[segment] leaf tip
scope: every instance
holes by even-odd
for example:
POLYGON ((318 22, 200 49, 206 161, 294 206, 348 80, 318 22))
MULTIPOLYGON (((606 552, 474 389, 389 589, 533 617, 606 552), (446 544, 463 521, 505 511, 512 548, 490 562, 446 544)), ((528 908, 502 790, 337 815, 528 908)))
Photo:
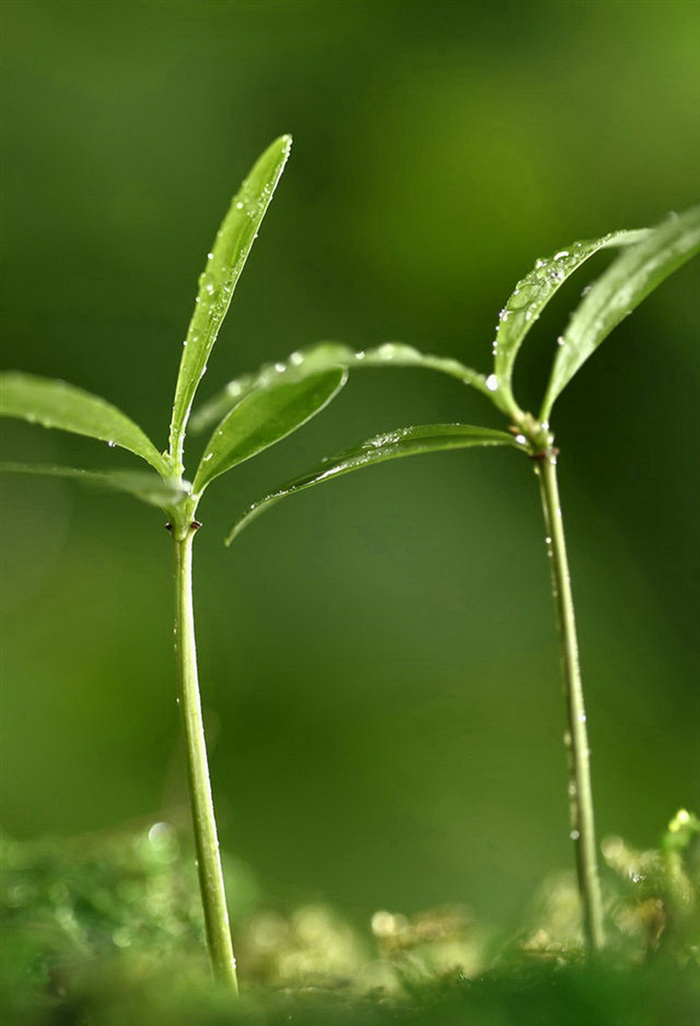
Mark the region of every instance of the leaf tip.
POLYGON ((290 133, 284 133, 275 140, 271 147, 277 150, 282 158, 282 170, 287 162, 292 148, 293 138, 290 133))
POLYGON ((241 524, 236 524, 229 532, 224 539, 224 544, 226 548, 230 548, 232 544, 237 537, 240 532, 241 528, 241 524))

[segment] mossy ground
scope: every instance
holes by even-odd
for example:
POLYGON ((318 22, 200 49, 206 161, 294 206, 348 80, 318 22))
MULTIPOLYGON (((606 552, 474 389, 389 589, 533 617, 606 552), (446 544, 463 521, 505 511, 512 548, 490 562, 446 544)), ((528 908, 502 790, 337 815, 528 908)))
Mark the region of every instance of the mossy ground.
POLYGON ((604 844, 610 948, 598 962, 585 962, 581 948, 576 890, 569 874, 546 880, 519 935, 505 940, 480 924, 462 907, 434 909, 413 917, 379 910, 363 934, 328 906, 310 905, 286 911, 264 899, 249 870, 230 859, 225 860, 244 992, 238 1002, 211 982, 205 953, 193 862, 176 829, 164 823, 78 842, 4 842, 2 1020, 10 1026, 120 1026, 143 1023, 152 1026, 252 1026, 288 1023, 371 1026, 392 1023, 486 1026, 537 1026, 551 1022, 568 1026, 696 1026, 700 1021, 700 926, 697 913, 699 846, 696 820, 682 816, 674 820, 658 851, 635 852, 615 837, 604 844))

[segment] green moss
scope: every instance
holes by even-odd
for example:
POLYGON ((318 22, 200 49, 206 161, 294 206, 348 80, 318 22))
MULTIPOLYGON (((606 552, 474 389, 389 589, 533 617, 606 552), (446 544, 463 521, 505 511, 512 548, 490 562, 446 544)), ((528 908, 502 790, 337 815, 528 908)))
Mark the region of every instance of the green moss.
POLYGON ((397 1022, 468 1026, 536 1026, 548 1022, 577 1026, 695 1026, 700 1016, 700 923, 697 913, 700 844, 697 820, 685 813, 673 820, 658 851, 637 852, 617 837, 604 842, 606 907, 611 945, 605 963, 584 963, 575 882, 566 874, 545 880, 518 935, 504 943, 462 908, 433 909, 412 917, 378 910, 365 935, 350 926, 334 908, 312 904, 285 912, 264 899, 249 869, 226 857, 227 888, 233 899, 240 928, 237 938, 247 985, 240 1005, 233 1004, 230 993, 212 983, 202 943, 203 926, 191 858, 182 856, 180 834, 162 822, 133 832, 96 836, 77 841, 18 842, 5 839, 2 899, 3 935, 2 1005, 8 1026, 53 1026, 57 1024, 199 1026, 297 1023, 371 1025, 397 1022))

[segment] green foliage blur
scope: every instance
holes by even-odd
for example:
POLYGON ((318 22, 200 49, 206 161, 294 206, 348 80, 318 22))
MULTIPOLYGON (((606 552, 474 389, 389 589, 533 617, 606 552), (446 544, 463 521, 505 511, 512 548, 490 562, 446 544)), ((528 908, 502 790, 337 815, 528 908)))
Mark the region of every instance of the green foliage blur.
MULTIPOLYGON (((65 379, 114 401, 164 447, 179 356, 205 255, 232 194, 262 148, 283 131, 295 135, 292 156, 245 271, 199 394, 205 399, 230 378, 320 339, 337 339, 358 348, 396 339, 488 369, 495 319, 514 282, 542 257, 580 238, 648 225, 697 201, 698 6, 687 4, 449 2, 445 0, 17 0, 5 3, 4 367, 65 379)), ((331 902, 356 924, 385 907, 407 915, 458 901, 497 926, 513 923, 545 874, 570 866, 563 725, 555 635, 536 483, 526 461, 508 452, 466 452, 398 463, 292 499, 249 528, 230 551, 221 545, 224 531, 250 500, 330 453, 380 431, 432 420, 502 424, 480 397, 441 377, 408 370, 357 375, 332 409, 206 496, 196 554, 200 663, 222 844, 283 902, 331 902)), ((697 519, 698 262, 674 275, 619 328, 561 398, 555 420, 582 648, 599 831, 650 848, 677 807, 700 807, 697 623, 700 571, 697 519)), ((2 789, 4 829, 17 838, 74 838, 138 821, 182 817, 187 803, 171 640, 170 544, 157 513, 120 496, 82 490, 59 480, 2 480, 2 789)), ((4 458, 132 467, 126 453, 8 421, 2 426, 4 458)), ((520 404, 534 407, 542 393, 555 339, 595 268, 576 277, 533 331, 516 385, 520 404)))

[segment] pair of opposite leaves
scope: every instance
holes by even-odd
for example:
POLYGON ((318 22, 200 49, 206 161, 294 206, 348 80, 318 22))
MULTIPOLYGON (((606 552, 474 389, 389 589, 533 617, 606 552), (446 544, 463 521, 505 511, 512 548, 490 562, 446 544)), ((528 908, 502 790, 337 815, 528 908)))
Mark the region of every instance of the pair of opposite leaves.
POLYGON ((290 434, 318 413, 344 388, 350 369, 371 366, 415 366, 441 371, 484 393, 519 431, 514 433, 461 424, 419 425, 388 432, 325 460, 317 468, 255 502, 237 522, 227 537, 228 544, 252 518, 286 495, 362 467, 393 458, 433 451, 504 444, 530 453, 532 438, 525 424, 547 429, 553 403, 580 367, 610 333, 659 283, 700 250, 700 206, 670 217, 655 229, 615 232, 593 241, 577 242, 548 259, 539 259, 531 272, 519 282, 501 312, 493 352, 493 372, 486 377, 455 360, 426 354, 404 344, 388 343, 365 353, 340 344, 326 342, 231 382, 191 419, 195 430, 216 424, 199 462, 192 484, 184 480, 183 447, 194 397, 239 278, 288 157, 292 138, 283 135, 262 154, 231 203, 200 277, 195 307, 183 348, 172 411, 168 449, 162 454, 132 420, 108 402, 64 382, 13 372, 0 375, 0 414, 96 438, 126 449, 146 460, 155 472, 91 471, 65 467, 10 463, 0 464, 0 469, 74 477, 118 488, 169 511, 185 500, 197 502, 212 480, 290 434), (536 422, 517 405, 511 388, 515 360, 524 338, 558 288, 594 253, 614 246, 624 250, 585 294, 560 338, 544 400, 536 422))

